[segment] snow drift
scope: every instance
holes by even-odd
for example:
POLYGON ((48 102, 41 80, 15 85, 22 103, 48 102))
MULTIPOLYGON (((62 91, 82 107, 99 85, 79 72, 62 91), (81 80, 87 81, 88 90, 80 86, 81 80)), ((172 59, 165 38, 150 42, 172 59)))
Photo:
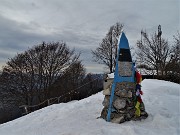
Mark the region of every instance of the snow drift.
POLYGON ((102 103, 104 96, 101 92, 88 98, 78 101, 73 101, 68 103, 64 103, 52 105, 32 113, 10 122, 6 123, 0 125, 0 135, 116 135, 120 134, 133 135, 179 135, 180 133, 180 85, 173 83, 165 81, 155 80, 147 80, 147 79, 142 82, 142 89, 144 93, 142 97, 144 102, 146 106, 146 110, 150 116, 147 119, 139 121, 131 121, 120 124, 116 124, 107 122, 103 119, 97 119, 100 115, 101 111, 103 107, 102 103))

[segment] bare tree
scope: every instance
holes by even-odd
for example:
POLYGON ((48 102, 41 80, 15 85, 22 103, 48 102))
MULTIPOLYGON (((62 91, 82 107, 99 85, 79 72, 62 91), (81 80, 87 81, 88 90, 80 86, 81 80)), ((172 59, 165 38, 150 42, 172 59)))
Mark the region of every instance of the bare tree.
POLYGON ((37 102, 40 102, 48 98, 49 94, 49 87, 55 82, 58 77, 62 75, 64 70, 65 70, 73 64, 78 61, 80 53, 79 55, 75 54, 75 50, 71 50, 67 47, 65 43, 58 43, 60 42, 52 43, 47 43, 43 42, 43 43, 32 48, 18 55, 11 59, 7 62, 7 66, 4 67, 3 72, 6 73, 6 77, 3 78, 4 82, 3 86, 7 86, 6 87, 7 90, 11 90, 10 93, 16 94, 23 97, 24 101, 25 104, 29 105, 33 104, 34 97, 40 101, 37 102))
POLYGON ((160 33, 151 35, 151 37, 149 37, 147 33, 143 31, 141 32, 142 38, 142 39, 137 41, 137 48, 136 53, 139 58, 140 59, 142 60, 142 64, 149 69, 156 70, 158 76, 159 75, 164 75, 165 73, 166 66, 167 62, 169 59, 170 53, 170 49, 168 43, 169 42, 162 38, 159 39, 160 33))
POLYGON ((120 35, 123 27, 123 25, 119 23, 114 24, 116 25, 111 26, 107 34, 106 34, 105 38, 103 38, 101 43, 100 43, 98 48, 95 49, 97 50, 92 51, 92 54, 95 62, 97 62, 101 64, 105 64, 109 69, 110 73, 112 73, 114 71, 115 67, 115 61, 117 54, 117 47, 119 35, 120 35))
POLYGON ((67 93, 71 94, 73 94, 69 92, 75 91, 73 92, 78 92, 78 87, 82 85, 83 85, 84 75, 85 77, 85 71, 84 67, 81 63, 81 61, 77 61, 77 62, 73 64, 70 66, 69 67, 62 76, 59 76, 58 78, 51 87, 50 89, 51 97, 55 97, 60 96, 66 94, 65 96, 67 97, 67 93))
POLYGON ((177 35, 174 36, 174 44, 172 49, 174 50, 172 50, 173 54, 173 58, 174 58, 176 62, 180 62, 180 34, 178 31, 177 35))
POLYGON ((179 71, 180 67, 180 34, 178 31, 177 35, 174 36, 174 43, 171 50, 171 56, 170 60, 167 65, 166 67, 166 71, 167 73, 170 77, 170 78, 173 82, 180 83, 180 69, 179 71))

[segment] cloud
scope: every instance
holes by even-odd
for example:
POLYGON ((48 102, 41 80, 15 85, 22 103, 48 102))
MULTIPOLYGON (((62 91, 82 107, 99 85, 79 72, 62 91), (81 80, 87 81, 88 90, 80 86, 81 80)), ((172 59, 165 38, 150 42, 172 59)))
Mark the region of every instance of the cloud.
MULTIPOLYGON (((151 33, 156 31, 159 24, 162 26, 163 36, 166 38, 171 38, 180 28, 179 15, 179 0, 151 0, 147 1, 141 0, 92 0, 37 0, 27 0, 29 1, 18 0, 14 1, 10 0, 2 0, 0 7, 0 50, 1 48, 0 57, 1 57, 0 61, 1 65, 6 58, 12 57, 16 54, 44 41, 65 41, 69 47, 76 48, 76 50, 82 52, 82 58, 87 67, 93 67, 94 65, 90 66, 92 59, 91 50, 97 48, 111 26, 117 22, 124 23, 124 29, 129 40, 130 45, 134 46, 136 42, 140 37, 140 32, 142 29, 146 29, 146 31, 151 33)), ((97 70, 95 66, 93 71, 101 72, 103 69, 97 70)))

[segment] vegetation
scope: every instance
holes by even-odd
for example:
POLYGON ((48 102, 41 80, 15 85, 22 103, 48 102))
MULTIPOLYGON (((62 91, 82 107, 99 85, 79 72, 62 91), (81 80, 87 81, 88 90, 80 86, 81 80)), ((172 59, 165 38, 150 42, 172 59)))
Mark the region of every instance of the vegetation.
MULTIPOLYGON (((39 104, 49 99, 57 97, 63 97, 57 101, 59 102, 67 102, 73 100, 78 100, 89 96, 102 90, 103 86, 103 76, 100 74, 96 74, 86 73, 85 69, 80 60, 80 53, 75 53, 75 49, 71 49, 67 47, 66 43, 62 42, 52 42, 50 43, 42 42, 42 44, 37 45, 26 51, 17 55, 9 60, 0 75, 0 123, 8 121, 21 116, 19 106, 23 105, 27 105, 31 106, 39 104)), ((161 37, 163 31, 158 31, 158 34, 155 33, 151 35, 144 31, 141 31, 141 39, 137 41, 135 49, 136 49, 136 54, 138 59, 142 60, 137 66, 152 72, 157 78, 172 81, 180 84, 180 35, 178 32, 174 37, 174 43, 170 44, 168 41, 161 37)), ((96 49, 92 53, 94 61, 105 64, 108 68, 110 73, 114 72, 115 68, 115 61, 117 54, 117 50, 118 38, 122 31, 123 25, 117 22, 115 25, 111 26, 105 37, 96 49)), ((36 107, 35 110, 48 105, 46 104, 36 107)))
MULTIPOLYGON (((158 29, 158 33, 154 32, 153 34, 150 34, 144 31, 141 31, 141 39, 137 41, 136 46, 132 48, 136 53, 137 61, 136 63, 138 68, 142 68, 146 70, 146 77, 151 77, 172 81, 178 83, 180 83, 180 51, 180 35, 178 32, 174 37, 174 42, 175 43, 171 44, 164 38, 162 36, 161 26, 159 24, 158 29)), ((121 33, 123 26, 122 24, 118 23, 114 24, 116 25, 111 26, 108 32, 105 37, 99 45, 95 50, 92 50, 92 54, 95 61, 99 63, 105 64, 109 70, 109 74, 110 73, 114 72, 115 66, 115 61, 117 53, 117 44, 119 36, 121 33)))
POLYGON ((101 43, 100 44, 98 48, 95 49, 97 50, 92 51, 92 53, 94 60, 95 61, 102 64, 105 64, 108 68, 110 72, 110 73, 114 72, 116 63, 117 49, 118 40, 119 36, 120 35, 122 31, 123 25, 119 23, 114 24, 116 25, 111 26, 108 32, 105 37, 106 38, 103 38, 101 43))
MULTIPOLYGON (((0 116, 0 122, 4 122, 14 118, 20 113, 19 106, 26 105, 31 106, 42 103, 46 100, 54 97, 58 97, 64 95, 62 102, 66 102, 75 99, 81 99, 91 95, 98 92, 102 89, 102 77, 100 76, 96 77, 90 74, 86 75, 85 70, 79 58, 80 54, 76 54, 74 50, 69 49, 65 43, 53 42, 55 43, 48 43, 44 42, 41 44, 37 45, 30 49, 20 54, 18 54, 13 58, 8 61, 6 66, 3 69, 3 71, 0 77, 0 99, 2 118, 0 116)), ((40 109, 48 104, 39 106, 35 109, 40 109)))
POLYGON ((142 40, 138 40, 137 43, 137 49, 136 51, 139 58, 140 59, 143 61, 142 63, 146 68, 156 70, 157 75, 163 75, 165 74, 165 70, 166 64, 170 56, 170 49, 167 41, 163 38, 159 39, 155 32, 150 38, 147 33, 142 31, 142 40))
MULTIPOLYGON (((141 36, 142 34, 141 40, 138 40, 136 46, 137 44, 137 48, 136 53, 138 57, 141 61, 138 66, 139 68, 143 68, 147 70, 151 71, 151 74, 156 75, 156 78, 161 79, 172 81, 178 83, 180 83, 179 81, 180 79, 180 73, 179 71, 180 67, 180 55, 179 50, 180 52, 180 46, 179 41, 180 43, 180 36, 178 32, 177 36, 174 36, 174 44, 169 44, 169 42, 163 38, 161 38, 161 36, 158 32, 158 34, 155 33, 153 34, 149 37, 147 33, 148 32, 141 31, 141 36)), ((162 35, 162 30, 161 33, 162 35)))

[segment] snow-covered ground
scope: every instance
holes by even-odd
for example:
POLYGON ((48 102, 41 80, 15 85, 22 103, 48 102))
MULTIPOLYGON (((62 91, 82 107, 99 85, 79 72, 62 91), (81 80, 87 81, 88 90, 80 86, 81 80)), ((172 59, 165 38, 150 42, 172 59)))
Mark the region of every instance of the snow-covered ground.
POLYGON ((142 89, 144 93, 143 98, 145 104, 146 110, 150 116, 146 119, 141 121, 130 121, 120 124, 116 124, 108 122, 102 119, 97 119, 100 115, 102 108, 103 108, 102 103, 104 97, 101 92, 88 98, 78 101, 74 101, 67 103, 55 104, 37 111, 29 114, 13 121, 0 125, 0 135, 180 135, 180 85, 173 83, 165 81, 155 80, 151 80, 147 79, 142 82, 142 89))

